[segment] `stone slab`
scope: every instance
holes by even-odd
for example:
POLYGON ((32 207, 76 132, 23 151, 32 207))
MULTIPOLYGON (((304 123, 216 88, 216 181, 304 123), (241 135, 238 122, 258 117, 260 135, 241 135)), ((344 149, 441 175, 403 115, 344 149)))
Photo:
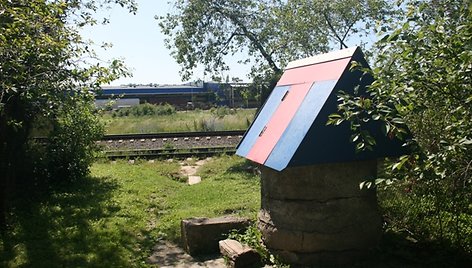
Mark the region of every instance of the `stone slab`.
POLYGON ((227 258, 228 262, 228 266, 232 268, 260 267, 261 267, 261 260, 260 256, 254 249, 235 240, 229 239, 219 241, 219 245, 220 251, 223 256, 227 258))
POLYGON ((230 232, 235 229, 238 230, 245 230, 252 222, 248 219, 229 216, 223 216, 225 217, 213 218, 195 218, 185 219, 181 221, 181 230, 182 242, 184 250, 191 255, 194 256, 202 254, 210 254, 219 252, 219 241, 225 239, 230 232))

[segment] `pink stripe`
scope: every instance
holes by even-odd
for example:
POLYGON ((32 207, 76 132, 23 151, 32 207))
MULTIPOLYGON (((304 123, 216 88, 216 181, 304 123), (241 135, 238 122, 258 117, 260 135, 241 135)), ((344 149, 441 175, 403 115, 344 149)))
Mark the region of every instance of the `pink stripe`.
POLYGON ((290 85, 302 83, 311 83, 314 81, 335 80, 339 79, 351 60, 351 58, 342 59, 308 66, 307 66, 286 70, 278 82, 277 86, 286 85, 290 85))
POLYGON ((312 83, 292 85, 284 99, 279 105, 277 109, 267 124, 265 130, 258 138, 246 157, 247 158, 258 163, 263 164, 266 160, 292 119, 305 97, 311 87, 312 83))

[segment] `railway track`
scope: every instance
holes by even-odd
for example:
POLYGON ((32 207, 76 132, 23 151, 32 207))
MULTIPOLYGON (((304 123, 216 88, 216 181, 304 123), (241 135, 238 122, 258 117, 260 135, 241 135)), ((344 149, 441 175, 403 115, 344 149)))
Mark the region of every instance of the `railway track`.
POLYGON ((179 158, 193 156, 199 156, 203 157, 221 154, 231 154, 235 152, 235 148, 242 138, 245 131, 217 131, 215 132, 197 132, 138 134, 112 135, 107 135, 101 140, 97 142, 102 148, 105 157, 114 159, 119 158, 179 158))
POLYGON ((105 135, 101 140, 110 140, 131 139, 142 139, 163 138, 167 138, 190 137, 198 137, 207 136, 211 137, 222 136, 240 136, 245 134, 245 130, 233 130, 229 131, 220 131, 198 132, 176 132, 162 133, 140 134, 119 134, 105 135))
POLYGON ((216 155, 227 154, 235 154, 235 147, 203 147, 201 148, 179 149, 142 149, 132 150, 110 151, 104 151, 106 157, 110 159, 129 158, 175 158, 200 157, 207 157, 216 155))

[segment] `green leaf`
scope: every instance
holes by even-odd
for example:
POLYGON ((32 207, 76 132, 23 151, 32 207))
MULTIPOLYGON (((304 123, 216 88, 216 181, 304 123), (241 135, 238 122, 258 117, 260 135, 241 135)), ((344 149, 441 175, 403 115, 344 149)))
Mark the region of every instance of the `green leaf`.
POLYGON ((407 161, 408 160, 408 156, 402 156, 399 161, 392 165, 392 171, 395 170, 400 170, 407 161))
POLYGON ((400 118, 393 118, 391 121, 396 124, 404 124, 404 120, 400 118))

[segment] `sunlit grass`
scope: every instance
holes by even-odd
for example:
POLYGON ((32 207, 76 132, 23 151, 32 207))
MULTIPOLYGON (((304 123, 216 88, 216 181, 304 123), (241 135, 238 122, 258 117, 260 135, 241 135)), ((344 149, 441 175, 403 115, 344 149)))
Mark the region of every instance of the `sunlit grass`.
POLYGON ((192 217, 209 217, 232 214, 254 218, 260 205, 259 182, 246 161, 237 157, 223 156, 211 160, 203 166, 200 172, 202 183, 191 186, 173 179, 180 167, 178 162, 157 161, 153 163, 145 161, 138 161, 133 164, 124 161, 95 163, 92 168, 92 176, 52 191, 49 195, 29 193, 22 200, 18 200, 12 221, 12 230, 2 235, 0 246, 0 267, 148 267, 146 261, 154 244, 159 239, 166 239, 178 242, 180 237, 179 224, 182 219, 192 217))

